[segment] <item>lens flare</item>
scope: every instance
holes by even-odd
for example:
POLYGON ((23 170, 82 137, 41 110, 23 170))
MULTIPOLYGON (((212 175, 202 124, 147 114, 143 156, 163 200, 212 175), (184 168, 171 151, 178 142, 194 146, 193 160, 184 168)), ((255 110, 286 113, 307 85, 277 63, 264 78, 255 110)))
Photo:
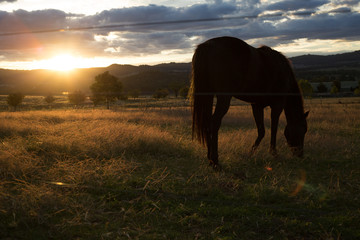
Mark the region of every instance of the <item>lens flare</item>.
POLYGON ((297 185, 295 189, 291 194, 290 192, 290 196, 296 196, 303 188, 306 182, 306 174, 304 170, 300 170, 300 178, 297 183, 297 185))

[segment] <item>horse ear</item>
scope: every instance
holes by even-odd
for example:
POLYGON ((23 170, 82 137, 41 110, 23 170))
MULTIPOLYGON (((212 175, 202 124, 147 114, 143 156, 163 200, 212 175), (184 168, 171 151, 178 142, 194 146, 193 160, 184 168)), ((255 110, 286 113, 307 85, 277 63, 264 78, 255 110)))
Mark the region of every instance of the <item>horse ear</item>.
POLYGON ((308 111, 304 114, 305 118, 309 117, 308 116, 310 111, 308 111))

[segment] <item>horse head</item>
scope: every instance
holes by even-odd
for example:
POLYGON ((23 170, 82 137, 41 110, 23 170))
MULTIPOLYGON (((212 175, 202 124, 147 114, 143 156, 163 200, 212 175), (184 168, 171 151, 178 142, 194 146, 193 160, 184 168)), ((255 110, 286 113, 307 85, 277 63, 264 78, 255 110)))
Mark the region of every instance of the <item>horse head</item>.
POLYGON ((309 113, 310 112, 306 112, 299 118, 294 122, 288 124, 285 128, 284 134, 286 138, 288 144, 293 154, 298 157, 302 157, 303 155, 304 138, 307 131, 307 121, 306 119, 309 113))

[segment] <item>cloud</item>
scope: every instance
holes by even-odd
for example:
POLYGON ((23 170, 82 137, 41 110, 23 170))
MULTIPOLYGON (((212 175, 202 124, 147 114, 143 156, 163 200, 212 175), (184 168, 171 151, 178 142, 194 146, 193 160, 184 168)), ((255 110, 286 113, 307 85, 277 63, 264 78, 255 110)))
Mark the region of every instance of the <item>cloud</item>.
POLYGON ((338 14, 334 16, 330 14, 325 14, 317 15, 313 17, 309 18, 299 19, 285 22, 278 25, 276 31, 279 35, 284 36, 288 39, 308 38, 309 39, 352 39, 355 37, 360 39, 360 25, 358 24, 360 21, 360 13, 352 13, 350 14, 338 14))
POLYGON ((130 8, 114 9, 104 11, 96 15, 85 18, 86 22, 90 21, 93 25, 104 25, 118 23, 150 22, 169 21, 181 20, 196 19, 213 18, 225 16, 229 14, 233 14, 237 12, 237 8, 236 5, 228 3, 221 3, 219 4, 198 4, 194 5, 184 8, 178 8, 154 5, 134 7, 130 8))
POLYGON ((357 0, 332 0, 331 2, 334 6, 341 5, 350 6, 348 7, 352 6, 355 6, 359 4, 359 1, 357 0))
POLYGON ((8 12, 0 11, 0 32, 10 32, 27 31, 31 31, 43 29, 60 28, 66 26, 67 19, 67 15, 64 11, 49 9, 51 10, 42 10, 29 12, 24 10, 18 10, 10 13, 8 12))
MULTIPOLYGON (((119 29, 102 29, 93 31, 56 32, 50 33, 17 35, 0 37, 0 55, 4 56, 8 59, 18 57, 21 51, 25 58, 33 57, 34 58, 42 56, 39 52, 52 52, 57 50, 75 48, 81 55, 88 54, 94 54, 102 56, 110 54, 142 55, 146 53, 159 53, 165 50, 186 48, 190 50, 192 46, 189 39, 193 34, 189 34, 185 31, 193 31, 211 27, 215 27, 217 23, 200 23, 196 25, 192 24, 159 25, 130 27, 119 29), (117 34, 118 39, 103 38, 103 41, 96 40, 96 36, 107 36, 117 30, 122 32, 117 34)), ((57 10, 26 11, 22 10, 15 11, 11 13, 5 12, 0 12, 0 33, 36 31, 50 29, 62 29, 87 26, 99 26, 115 24, 124 24, 138 22, 158 22, 208 18, 215 18, 225 16, 236 12, 237 7, 233 4, 227 3, 213 5, 201 4, 191 6, 186 8, 177 8, 153 5, 136 7, 107 10, 91 16, 85 16, 70 14, 57 10)))
POLYGON ((255 45, 266 44, 274 46, 295 41, 300 38, 317 39, 352 39, 360 40, 360 13, 353 7, 354 1, 326 1, 322 0, 308 1, 300 0, 282 1, 271 4, 266 4, 259 0, 231 1, 214 0, 206 3, 177 8, 173 7, 154 5, 132 7, 106 10, 93 15, 83 15, 67 13, 53 9, 34 11, 19 10, 12 12, 0 11, 0 33, 43 30, 101 26, 122 25, 122 27, 113 27, 97 29, 85 29, 81 31, 63 31, 49 33, 17 35, 13 36, 0 36, 0 57, 7 60, 22 59, 39 59, 45 56, 50 56, 56 52, 69 51, 84 56, 103 56, 120 57, 145 56, 149 54, 158 54, 164 52, 191 53, 196 45, 209 38, 227 35, 237 37, 248 41, 255 45), (137 23, 165 22, 204 19, 219 19, 226 18, 220 21, 195 21, 186 23, 160 24, 147 25, 139 24, 135 26, 130 24, 137 23), (320 12, 318 8, 325 5, 331 8, 326 12, 320 12), (248 18, 226 19, 234 16, 253 16, 248 18))
POLYGON ((306 10, 304 11, 298 11, 291 13, 291 15, 296 16, 309 16, 316 13, 316 11, 312 10, 306 10))
POLYGON ((286 0, 288 1, 283 1, 277 2, 268 6, 266 9, 267 10, 271 10, 290 11, 304 9, 314 9, 321 6, 326 4, 330 2, 326 0, 311 0, 313 1, 307 0, 289 0, 291 1, 286 0))
POLYGON ((16 2, 18 0, 0 0, 0 4, 3 2, 16 2))
POLYGON ((339 7, 341 8, 337 8, 330 11, 330 13, 348 13, 352 12, 351 8, 347 7, 339 7))

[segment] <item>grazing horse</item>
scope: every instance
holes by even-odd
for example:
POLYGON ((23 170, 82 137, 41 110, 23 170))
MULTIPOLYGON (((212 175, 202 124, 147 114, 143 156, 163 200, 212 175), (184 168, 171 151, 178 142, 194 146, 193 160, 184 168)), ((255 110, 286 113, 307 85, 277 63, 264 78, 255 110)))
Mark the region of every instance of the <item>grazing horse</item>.
POLYGON ((192 61, 192 76, 190 92, 192 99, 192 135, 202 144, 207 146, 208 152, 207 156, 211 164, 216 168, 218 164, 218 132, 222 119, 229 109, 230 103, 232 97, 251 103, 253 114, 258 132, 257 138, 252 147, 252 151, 256 150, 265 134, 264 119, 264 108, 269 105, 271 109, 271 135, 270 152, 276 156, 276 136, 280 114, 284 110, 287 122, 284 133, 287 141, 294 155, 301 157, 303 153, 304 138, 307 131, 307 117, 309 112, 304 113, 303 100, 299 87, 297 83, 290 63, 287 58, 280 53, 266 46, 255 48, 239 39, 231 37, 220 37, 211 39, 201 44, 196 49, 192 61), (215 95, 217 99, 215 109, 213 113, 213 101, 215 95))

